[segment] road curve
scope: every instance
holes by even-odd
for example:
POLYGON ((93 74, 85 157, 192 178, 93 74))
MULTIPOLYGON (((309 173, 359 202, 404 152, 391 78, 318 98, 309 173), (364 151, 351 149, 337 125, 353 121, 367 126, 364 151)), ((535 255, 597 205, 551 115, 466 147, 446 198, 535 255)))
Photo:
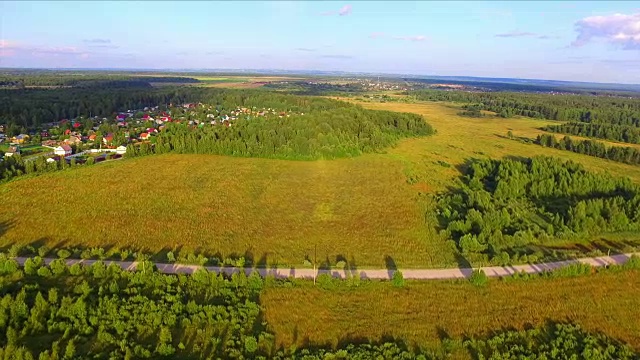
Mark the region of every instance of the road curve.
MULTIPOLYGON (((631 256, 640 256, 640 252, 623 254, 545 263, 508 266, 496 266, 473 268, 425 269, 400 269, 405 279, 427 280, 444 279, 456 279, 469 277, 474 270, 482 269, 488 277, 499 277, 512 275, 516 273, 540 273, 579 263, 586 264, 596 267, 611 265, 620 265, 626 263, 631 256)), ((201 269, 218 273, 222 272, 229 275, 243 271, 248 275, 255 271, 264 277, 270 275, 280 278, 287 278, 291 277, 307 279, 313 279, 316 272, 312 269, 278 268, 247 268, 208 266, 178 264, 154 263, 160 273, 174 274, 178 273, 191 274, 201 269)), ((328 274, 333 277, 343 279, 359 275, 361 279, 390 279, 396 270, 390 269, 333 270, 317 270, 317 275, 328 274)), ((137 269, 138 262, 132 261, 119 261, 105 260, 105 265, 115 264, 126 270, 132 271, 137 269)), ((65 259, 68 265, 78 264, 91 265, 99 260, 65 259)), ((15 259, 21 266, 26 261, 27 257, 16 257, 15 259)), ((44 258, 45 263, 49 264, 55 258, 44 258)))

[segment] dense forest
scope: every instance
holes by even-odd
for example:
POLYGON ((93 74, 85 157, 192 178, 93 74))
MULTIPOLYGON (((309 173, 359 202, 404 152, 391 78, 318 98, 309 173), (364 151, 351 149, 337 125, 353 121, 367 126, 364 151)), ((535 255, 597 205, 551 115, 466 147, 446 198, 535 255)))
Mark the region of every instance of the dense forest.
POLYGON ((606 147, 603 143, 592 140, 588 140, 576 141, 566 135, 562 139, 558 140, 555 136, 547 134, 542 134, 537 137, 535 141, 538 144, 547 147, 570 151, 591 156, 607 159, 618 162, 636 165, 640 165, 640 150, 632 147, 616 146, 606 147))
POLYGON ((152 82, 159 83, 198 83, 198 80, 190 77, 166 76, 140 75, 128 75, 89 73, 67 73, 63 74, 53 73, 42 73, 35 76, 32 74, 0 74, 0 87, 12 87, 16 88, 33 87, 91 87, 104 86, 117 88, 122 86, 127 87, 132 86, 131 84, 148 84, 152 82))
MULTIPOLYGON (((370 343, 366 342, 347 343, 336 349, 317 346, 284 348, 276 346, 274 335, 268 331, 259 302, 261 289, 270 286, 296 286, 289 280, 264 279, 254 274, 247 276, 241 273, 226 277, 202 270, 190 275, 161 274, 155 270, 153 264, 140 256, 137 271, 125 271, 118 266, 97 262, 90 266, 76 264, 69 266, 60 258, 46 266, 40 257, 29 258, 21 269, 14 260, 0 254, 0 357, 4 359, 145 359, 169 358, 180 359, 369 359, 437 359, 448 351, 410 348, 399 342, 370 343)), ((590 334, 573 325, 560 324, 549 327, 518 332, 512 331, 503 332, 486 339, 469 338, 463 345, 475 359, 492 358, 512 358, 517 355, 554 359, 561 354, 565 359, 575 355, 585 359, 639 359, 631 348, 605 336, 590 334), (519 347, 524 342, 530 346, 519 347)))
POLYGON ((355 83, 337 84, 325 82, 297 81, 288 81, 284 82, 280 82, 265 84, 264 89, 275 90, 300 95, 317 95, 332 96, 349 94, 360 93, 366 91, 362 85, 355 83))
POLYGON ((179 124, 171 124, 159 134, 154 147, 137 147, 129 144, 126 155, 131 156, 153 152, 162 153, 173 151, 180 153, 207 153, 240 156, 281 158, 290 159, 328 159, 358 155, 364 153, 376 151, 393 144, 401 137, 433 134, 433 129, 419 116, 414 114, 367 110, 354 106, 313 112, 284 118, 269 119, 263 118, 256 118, 248 120, 237 120, 232 127, 206 127, 196 129, 179 124))
POLYGON ((616 125, 596 123, 574 122, 570 122, 562 124, 544 127, 543 130, 553 132, 570 134, 579 136, 599 138, 604 139, 621 142, 640 144, 640 127, 635 126, 616 125))
POLYGON ((307 112, 334 109, 354 106, 341 102, 327 99, 289 95, 257 90, 242 90, 188 87, 138 88, 102 89, 89 90, 78 88, 7 90, 0 90, 0 119, 10 127, 36 128, 45 123, 82 116, 86 117, 93 116, 108 117, 117 112, 154 106, 160 106, 165 109, 171 104, 180 104, 192 102, 200 102, 213 105, 220 108, 234 109, 238 107, 263 107, 300 112, 307 112))
POLYGON ((607 97, 519 93, 501 92, 473 92, 451 91, 423 90, 407 93, 419 100, 432 101, 445 101, 460 102, 470 104, 481 104, 483 110, 495 112, 499 116, 507 118, 516 115, 555 120, 626 126, 635 127, 640 127, 640 100, 621 97, 607 97))
POLYGON ((455 240, 461 252, 471 257, 482 255, 507 264, 510 256, 527 253, 529 246, 556 239, 583 237, 601 232, 630 231, 640 230, 640 187, 626 178, 615 178, 605 173, 588 173, 580 164, 547 157, 494 160, 473 160, 467 164, 461 180, 456 187, 439 198, 439 217, 443 230, 455 240))

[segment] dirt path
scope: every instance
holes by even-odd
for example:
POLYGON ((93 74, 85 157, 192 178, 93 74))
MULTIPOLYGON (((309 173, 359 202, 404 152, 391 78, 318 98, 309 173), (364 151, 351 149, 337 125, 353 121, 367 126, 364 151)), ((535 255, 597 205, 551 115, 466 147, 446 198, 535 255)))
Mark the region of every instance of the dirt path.
MULTIPOLYGON (((517 272, 532 273, 538 273, 559 268, 573 264, 582 263, 597 267, 609 265, 620 265, 626 263, 632 255, 640 256, 640 252, 624 254, 545 263, 508 266, 496 266, 477 268, 482 270, 490 277, 496 277, 512 275, 517 272)), ((203 268, 209 271, 218 273, 223 272, 230 275, 243 270, 248 275, 256 271, 262 276, 272 275, 278 278, 284 278, 293 277, 297 278, 314 279, 314 269, 276 268, 243 268, 193 265, 154 263, 159 272, 171 274, 179 273, 190 274, 203 268)), ((469 277, 474 269, 470 268, 453 268, 449 269, 411 269, 401 270, 405 279, 429 280, 438 279, 452 279, 469 277)), ((334 277, 344 279, 358 274, 363 279, 390 279, 396 270, 390 269, 363 269, 361 270, 318 270, 317 274, 329 274, 334 277)), ((115 264, 126 270, 133 271, 137 269, 138 263, 134 261, 113 261, 107 260, 105 265, 115 264)), ((67 265, 79 264, 90 265, 99 260, 66 259, 67 265)), ((20 265, 24 265, 27 258, 23 257, 14 258, 20 265)), ((45 258, 45 263, 49 264, 54 258, 45 258)))

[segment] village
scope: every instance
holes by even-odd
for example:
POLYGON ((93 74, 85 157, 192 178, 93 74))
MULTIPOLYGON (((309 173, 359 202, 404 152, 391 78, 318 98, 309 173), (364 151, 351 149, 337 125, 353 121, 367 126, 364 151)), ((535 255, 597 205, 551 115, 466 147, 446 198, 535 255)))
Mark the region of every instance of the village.
POLYGON ((170 104, 163 110, 158 106, 120 112, 109 117, 79 117, 72 119, 62 119, 58 121, 44 124, 39 129, 17 134, 4 133, 8 126, 0 123, 0 155, 0 159, 16 155, 20 155, 26 162, 44 156, 47 162, 57 162, 63 159, 68 163, 72 162, 80 164, 91 158, 96 162, 119 159, 126 154, 128 145, 138 146, 144 143, 154 144, 157 136, 164 130, 169 123, 182 124, 194 129, 206 126, 218 126, 231 127, 233 122, 239 119, 248 120, 261 117, 285 118, 291 116, 292 112, 277 111, 271 108, 255 108, 237 107, 232 110, 227 111, 216 106, 200 103, 187 103, 175 106, 170 104))

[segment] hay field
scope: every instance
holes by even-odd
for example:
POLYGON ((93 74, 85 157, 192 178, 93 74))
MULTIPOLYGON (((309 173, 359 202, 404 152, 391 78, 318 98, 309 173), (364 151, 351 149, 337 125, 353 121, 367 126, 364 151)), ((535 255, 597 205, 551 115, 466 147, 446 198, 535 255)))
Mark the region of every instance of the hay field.
POLYGON ((389 282, 371 282, 356 288, 341 287, 327 291, 311 284, 303 284, 290 288, 276 287, 264 289, 261 300, 269 330, 275 333, 277 343, 285 347, 306 344, 335 346, 339 340, 358 339, 379 340, 386 337, 401 338, 410 345, 437 348, 442 338, 461 339, 465 336, 481 336, 503 329, 523 329, 527 327, 544 325, 547 321, 574 322, 591 331, 605 333, 640 350, 640 300, 636 297, 640 289, 640 271, 629 271, 617 273, 610 272, 572 278, 543 279, 509 282, 494 279, 486 287, 478 288, 468 282, 437 281, 433 282, 409 282, 402 288, 393 287, 389 282))
POLYGON ((91 246, 144 248, 153 252, 180 248, 211 254, 247 256, 258 260, 266 256, 268 263, 283 266, 301 266, 306 255, 311 256, 317 244, 319 260, 335 264, 338 255, 360 266, 385 266, 384 256, 391 256, 405 266, 454 266, 453 256, 443 242, 434 240, 435 232, 424 224, 424 211, 414 199, 415 188, 406 183, 401 163, 372 155, 351 159, 309 162, 227 157, 210 155, 177 155, 173 154, 132 159, 54 173, 0 185, 0 221, 5 229, 0 232, 0 245, 45 243, 49 246, 91 246))

